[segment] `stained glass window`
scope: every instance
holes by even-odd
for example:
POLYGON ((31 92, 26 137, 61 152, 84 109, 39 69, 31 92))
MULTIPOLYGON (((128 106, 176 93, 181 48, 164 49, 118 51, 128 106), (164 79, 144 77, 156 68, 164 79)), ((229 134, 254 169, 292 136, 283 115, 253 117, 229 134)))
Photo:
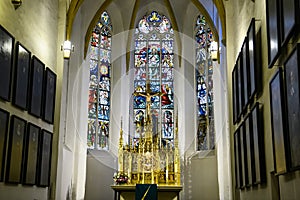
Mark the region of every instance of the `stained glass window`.
MULTIPOLYGON (((150 81, 150 88, 153 93, 161 92, 161 96, 153 96, 151 99, 151 111, 153 126, 153 133, 160 135, 162 145, 173 144, 174 134, 174 112, 173 89, 173 67, 174 69, 173 58, 174 33, 169 20, 166 16, 162 15, 155 11, 152 11, 149 15, 145 15, 138 23, 135 33, 135 49, 134 54, 135 58, 134 75, 134 87, 135 91, 145 92, 146 88, 146 82, 150 81)), ((133 136, 134 145, 137 145, 140 137, 144 129, 146 109, 146 98, 142 96, 134 96, 133 101, 133 136)))
POLYGON ((197 115, 198 119, 197 138, 197 150, 205 150, 214 149, 215 139, 214 119, 213 110, 213 103, 214 99, 213 94, 213 77, 212 79, 213 72, 213 68, 211 55, 210 51, 211 43, 213 40, 213 36, 212 32, 207 23, 203 15, 198 15, 195 26, 196 53, 195 57, 196 63, 196 73, 196 86, 197 102, 198 110, 197 115))
POLYGON ((107 150, 108 148, 109 127, 110 117, 110 88, 111 76, 110 72, 111 64, 111 35, 112 27, 109 15, 105 10, 101 15, 101 16, 97 24, 92 33, 91 42, 90 53, 90 71, 89 94, 88 119, 88 124, 87 145, 89 149, 103 149, 107 150))

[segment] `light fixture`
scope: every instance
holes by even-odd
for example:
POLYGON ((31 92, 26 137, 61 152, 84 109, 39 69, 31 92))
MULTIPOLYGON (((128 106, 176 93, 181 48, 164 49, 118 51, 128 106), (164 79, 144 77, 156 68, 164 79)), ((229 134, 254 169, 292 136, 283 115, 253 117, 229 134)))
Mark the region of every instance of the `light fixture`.
POLYGON ((216 41, 212 41, 210 49, 211 53, 211 56, 213 61, 217 61, 218 59, 218 43, 216 41))
POLYGON ((73 53, 74 51, 74 47, 71 42, 72 41, 67 40, 65 41, 64 42, 62 46, 61 44, 61 50, 63 51, 63 55, 65 59, 69 59, 72 51, 73 53))
POLYGON ((22 0, 13 0, 11 1, 14 6, 15 10, 16 9, 20 6, 21 6, 22 2, 22 0))

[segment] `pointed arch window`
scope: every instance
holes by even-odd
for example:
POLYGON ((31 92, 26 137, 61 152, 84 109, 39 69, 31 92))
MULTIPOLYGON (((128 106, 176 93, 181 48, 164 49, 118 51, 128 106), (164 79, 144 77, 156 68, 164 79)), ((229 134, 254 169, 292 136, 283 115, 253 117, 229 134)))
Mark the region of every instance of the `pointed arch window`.
POLYGON ((88 149, 99 149, 108 150, 109 145, 108 142, 109 133, 110 113, 110 97, 111 69, 111 35, 112 27, 110 17, 105 10, 101 15, 99 20, 92 33, 90 49, 90 64, 89 62, 90 70, 89 93, 88 120, 88 126, 87 143, 88 149))
MULTIPOLYGON (((173 50, 174 44, 174 33, 169 18, 154 11, 139 20, 135 33, 135 48, 134 55, 135 59, 134 74, 134 90, 136 91, 145 92, 147 79, 149 81, 151 92, 156 93, 161 91, 161 96, 153 96, 151 99, 151 113, 153 125, 153 134, 159 136, 162 145, 173 144, 174 134, 174 112, 173 89, 173 78, 174 80, 173 70, 174 66, 173 61, 174 54, 173 50)), ((140 137, 144 130, 146 106, 146 98, 142 96, 135 96, 133 100, 133 107, 132 112, 133 120, 131 128, 133 135, 130 136, 137 146, 140 137)))
POLYGON ((197 131, 197 150, 205 150, 214 149, 215 141, 214 117, 213 108, 214 97, 213 92, 213 66, 210 49, 213 39, 213 35, 211 30, 206 21, 205 17, 201 14, 196 18, 195 29, 196 51, 195 59, 196 61, 195 73, 196 75, 196 83, 197 105, 198 106, 197 119, 198 124, 197 131))

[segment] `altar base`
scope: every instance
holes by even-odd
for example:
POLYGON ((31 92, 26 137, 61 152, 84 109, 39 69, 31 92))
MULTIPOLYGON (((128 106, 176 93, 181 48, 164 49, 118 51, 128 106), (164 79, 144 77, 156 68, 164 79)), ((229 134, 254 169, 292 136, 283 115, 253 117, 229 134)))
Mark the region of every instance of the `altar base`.
MULTIPOLYGON (((158 185, 157 188, 158 196, 158 200, 179 200, 179 194, 182 189, 182 186, 170 185, 172 186, 166 185, 158 185)), ((111 187, 114 191, 114 200, 134 200, 135 198, 135 192, 136 186, 134 185, 112 185, 111 187)))

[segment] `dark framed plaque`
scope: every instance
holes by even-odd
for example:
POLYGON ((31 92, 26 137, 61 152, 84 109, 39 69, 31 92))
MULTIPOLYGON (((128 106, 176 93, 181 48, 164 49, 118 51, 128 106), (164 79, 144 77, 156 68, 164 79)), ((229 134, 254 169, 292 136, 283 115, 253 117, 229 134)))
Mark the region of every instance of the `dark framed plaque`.
POLYGON ((14 87, 12 101, 13 104, 20 108, 24 110, 27 110, 28 101, 28 97, 29 77, 30 63, 31 53, 22 45, 18 42, 17 41, 16 48, 16 55, 15 64, 14 87))
POLYGON ((10 101, 11 76, 12 72, 13 58, 14 38, 13 36, 0 25, 0 76, 0 98, 6 101, 10 101))
POLYGON ((6 149, 6 144, 8 128, 9 117, 9 113, 7 111, 0 109, 0 182, 2 182, 4 177, 4 167, 5 163, 6 149))
POLYGON ((285 109, 283 87, 283 76, 280 67, 272 79, 269 86, 270 90, 270 94, 271 116, 271 121, 273 145, 274 165, 275 170, 276 174, 282 174, 287 172, 287 160, 286 151, 287 147, 286 142, 286 128, 285 113, 286 113, 285 109))
POLYGON ((235 174, 236 184, 236 188, 240 189, 242 185, 243 181, 242 172, 241 160, 240 139, 240 129, 238 128, 235 133, 234 136, 234 142, 235 160, 235 174))
POLYGON ((37 169, 38 149, 39 136, 40 134, 41 128, 31 123, 28 123, 27 128, 26 141, 25 150, 25 154, 24 158, 25 158, 24 164, 23 177, 23 184, 32 185, 36 184, 37 172, 36 174, 37 169))
POLYGON ((252 174, 253 174, 253 184, 257 184, 264 183, 266 179, 265 166, 264 142, 264 134, 263 130, 264 130, 263 126, 262 113, 258 103, 257 102, 253 108, 252 108, 250 116, 250 124, 253 136, 253 154, 254 170, 252 174))
POLYGON ((237 89, 236 84, 237 86, 236 75, 236 65, 233 69, 232 74, 232 100, 233 106, 232 104, 233 110, 233 124, 236 124, 237 120, 237 109, 238 111, 237 106, 237 89))
POLYGON ((240 119, 243 111, 244 94, 242 93, 244 92, 243 89, 243 73, 242 58, 242 54, 240 53, 237 60, 236 65, 237 63, 237 79, 238 99, 238 119, 240 119))
POLYGON ((248 180, 248 184, 245 186, 251 186, 253 183, 253 174, 255 169, 254 166, 254 160, 253 143, 253 139, 252 130, 250 124, 250 115, 249 115, 245 118, 244 122, 245 134, 246 145, 247 153, 246 151, 247 169, 247 173, 246 175, 248 180))
POLYGON ((246 37, 243 43, 241 51, 242 57, 242 61, 243 83, 243 92, 244 96, 243 101, 243 110, 246 111, 249 101, 249 84, 250 82, 248 76, 249 78, 249 63, 248 38, 246 37))
POLYGON ((298 29, 299 31, 300 19, 299 13, 300 7, 299 3, 300 4, 299 0, 282 0, 281 3, 281 26, 282 32, 281 30, 282 39, 281 37, 282 45, 282 46, 286 44, 290 38, 293 32, 297 30, 298 29))
POLYGON ((51 162, 52 150, 52 133, 48 132, 50 131, 42 130, 41 133, 41 135, 39 143, 39 154, 38 158, 39 158, 38 168, 38 172, 37 185, 43 187, 48 187, 50 183, 51 162))
POLYGON ((6 174, 5 181, 8 183, 21 183, 21 176, 23 165, 23 160, 24 140, 26 132, 26 121, 14 115, 11 118, 9 139, 8 148, 7 159, 6 174))
POLYGON ((300 128, 300 100, 299 87, 300 89, 299 81, 300 71, 299 73, 300 61, 300 44, 297 44, 297 46, 286 61, 284 65, 285 73, 286 98, 287 112, 287 116, 289 135, 290 158, 290 164, 291 170, 298 169, 300 168, 300 136, 299 132, 300 128))
POLYGON ((43 80, 44 76, 45 66, 37 57, 33 56, 32 58, 31 67, 31 71, 30 75, 31 77, 30 82, 31 82, 30 86, 29 101, 29 113, 39 118, 40 117, 42 116, 42 102, 43 96, 42 98, 43 92, 43 80))
POLYGON ((272 68, 275 62, 278 57, 280 52, 280 48, 279 48, 281 43, 280 36, 280 26, 279 19, 280 13, 279 6, 279 0, 266 0, 266 6, 267 26, 267 31, 268 51, 268 68, 272 68))
POLYGON ((249 83, 248 81, 249 87, 248 85, 249 92, 248 90, 249 99, 253 99, 255 94, 257 91, 257 47, 256 41, 255 22, 255 18, 252 18, 250 25, 247 32, 248 44, 247 46, 248 50, 248 63, 249 61, 248 67, 248 71, 249 83))
POLYGON ((242 123, 240 127, 240 142, 241 164, 243 180, 242 185, 241 187, 243 188, 247 186, 248 186, 249 182, 248 180, 248 176, 247 153, 246 145, 245 128, 244 123, 242 123))
POLYGON ((43 119, 47 122, 53 124, 54 118, 55 103, 56 87, 56 81, 57 77, 55 73, 48 68, 46 68, 45 77, 45 83, 44 94, 43 115, 43 119))
POLYGON ((135 195, 135 200, 139 200, 146 199, 156 200, 158 199, 157 190, 157 185, 155 184, 136 184, 135 195))

